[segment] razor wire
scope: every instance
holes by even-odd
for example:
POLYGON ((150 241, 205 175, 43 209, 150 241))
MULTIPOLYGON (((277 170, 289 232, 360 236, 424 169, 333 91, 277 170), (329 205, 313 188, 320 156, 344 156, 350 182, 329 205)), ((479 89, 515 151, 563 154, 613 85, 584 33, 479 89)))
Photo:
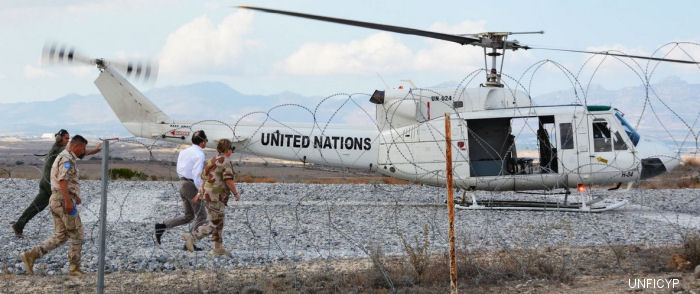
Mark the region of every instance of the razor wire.
MULTIPOLYGON (((376 243, 389 256, 406 256, 401 244, 402 238, 415 236, 425 227, 429 228, 430 253, 444 252, 447 246, 443 188, 412 184, 402 185, 374 184, 236 183, 242 198, 240 202, 231 201, 226 209, 223 242, 230 255, 217 257, 207 254, 213 245, 206 238, 196 243, 205 250, 192 253, 182 250, 182 234, 193 230, 192 224, 166 230, 161 246, 153 241, 154 223, 183 213, 173 163, 184 146, 157 139, 121 138, 111 148, 115 150, 126 147, 145 150, 148 154, 145 173, 154 168, 165 168, 168 175, 159 181, 109 180, 107 273, 122 271, 152 271, 229 270, 233 268, 260 266, 265 268, 308 261, 317 262, 332 272, 332 261, 347 258, 373 258, 376 243)), ((631 191, 608 192, 644 208, 640 210, 623 210, 600 214, 503 211, 457 211, 457 234, 463 250, 503 250, 522 265, 526 260, 516 250, 523 249, 569 246, 612 246, 632 244, 659 244, 678 242, 683 229, 695 224, 679 220, 678 216, 697 216, 700 195, 684 195, 677 204, 658 199, 664 191, 636 189, 631 191), (661 242, 639 236, 629 230, 630 224, 649 229, 649 220, 674 232, 660 235, 661 242)), ((267 111, 245 114, 233 124, 215 120, 194 122, 188 128, 189 132, 208 125, 224 126, 231 131, 231 138, 247 135, 236 132, 244 118, 260 114, 266 118, 253 133, 251 139, 269 122, 302 135, 307 130, 299 130, 275 117, 275 110, 298 109, 310 115, 313 127, 323 134, 345 107, 355 105, 368 117, 375 128, 380 129, 380 124, 354 99, 371 95, 338 93, 325 97, 313 108, 298 104, 277 105, 267 111), (322 106, 333 101, 340 104, 327 119, 320 119, 322 106)), ((98 181, 81 179, 81 194, 84 204, 79 206, 84 228, 83 262, 88 272, 95 270, 98 228, 98 181)), ((0 216, 0 223, 6 225, 26 207, 37 186, 37 180, 14 178, 21 166, 2 167, 7 177, 0 177, 0 205, 11 210, 0 216)), ((23 273, 17 255, 53 235, 51 214, 42 212, 29 222, 23 239, 13 239, 5 229, 3 238, 12 240, 3 250, 2 263, 9 264, 11 273, 23 273)), ((585 86, 579 82, 581 70, 575 75, 561 64, 545 59, 531 66, 532 73, 527 83, 524 75, 516 79, 506 75, 506 85, 510 91, 521 88, 529 99, 535 73, 547 63, 555 64, 571 82, 575 102, 586 104, 592 76, 585 86)), ((66 267, 65 247, 59 247, 37 261, 35 268, 39 275, 62 275, 66 267)), ((415 163, 416 156, 410 148, 400 149, 398 160, 407 162, 416 179, 431 176, 435 171, 415 163)), ((438 125, 425 125, 428 136, 444 158, 444 137, 438 125)), ((469 191, 484 201, 491 199, 523 199, 520 195, 510 192, 469 191)), ((646 96, 644 108, 656 113, 647 93, 662 101, 649 82, 653 71, 643 71, 646 96)), ((389 145, 410 144, 403 135, 409 130, 391 125, 393 119, 385 117, 389 133, 400 135, 389 145)), ((680 146, 694 139, 696 148, 692 153, 697 154, 696 116, 692 125, 682 121, 690 129, 680 146)), ((254 159, 267 163, 269 159, 252 154, 238 159, 235 169, 251 164, 254 159)), ((377 175, 366 171, 335 168, 335 172, 347 177, 377 175)), ((492 146, 467 126, 467 133, 483 148, 500 149, 504 146, 492 146)), ((480 70, 467 75, 453 93, 463 93, 480 70)), ((423 92, 437 93, 430 89, 411 89, 404 100, 422 99, 423 92)), ((546 201, 562 197, 542 194, 526 198, 546 201)), ((519 131, 536 132, 536 126, 525 123, 519 131)), ((514 109, 514 117, 527 117, 526 109, 514 109)), ((602 164, 583 164, 578 169, 602 167, 602 164)), ((121 161, 112 156, 109 161, 112 168, 121 161)), ((291 267, 290 273, 301 274, 304 269, 291 267)), ((114 287, 115 282, 107 276, 105 285, 114 287)), ((381 133, 371 141, 374 145, 381 141, 381 133)), ((324 163, 302 168, 324 168, 324 163)), ((27 153, 12 158, 32 158, 27 153)), ((455 179, 463 179, 463 175, 455 175, 455 179)), ((464 119, 455 110, 457 119, 464 119)), ((305 292, 302 286, 295 291, 305 292)), ((467 186, 459 188, 466 193, 467 186)))

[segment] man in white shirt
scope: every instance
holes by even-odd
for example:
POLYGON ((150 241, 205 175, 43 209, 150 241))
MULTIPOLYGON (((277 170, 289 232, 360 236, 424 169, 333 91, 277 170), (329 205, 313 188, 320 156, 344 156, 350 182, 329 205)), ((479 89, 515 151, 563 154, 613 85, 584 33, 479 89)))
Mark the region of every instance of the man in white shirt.
POLYGON ((203 149, 208 141, 206 135, 203 130, 197 130, 192 136, 192 141, 193 145, 179 153, 176 170, 179 177, 179 190, 183 203, 185 215, 180 216, 166 220, 162 223, 155 223, 155 234, 156 240, 160 245, 161 241, 161 237, 165 231, 167 229, 189 223, 194 219, 194 225, 191 231, 206 223, 207 216, 205 208, 202 201, 192 202, 202 184, 201 174, 205 160, 205 154, 203 149))

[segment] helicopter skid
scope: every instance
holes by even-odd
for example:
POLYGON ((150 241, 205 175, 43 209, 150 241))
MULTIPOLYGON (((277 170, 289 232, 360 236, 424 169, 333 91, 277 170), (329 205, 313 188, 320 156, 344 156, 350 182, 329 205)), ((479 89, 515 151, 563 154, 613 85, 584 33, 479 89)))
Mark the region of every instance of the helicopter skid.
POLYGON ((509 210, 532 211, 549 211, 572 212, 586 212, 595 213, 613 210, 623 206, 627 204, 627 200, 611 200, 603 201, 600 197, 593 200, 581 203, 544 202, 532 201, 512 201, 486 200, 482 202, 473 201, 456 204, 454 208, 465 210, 509 210))

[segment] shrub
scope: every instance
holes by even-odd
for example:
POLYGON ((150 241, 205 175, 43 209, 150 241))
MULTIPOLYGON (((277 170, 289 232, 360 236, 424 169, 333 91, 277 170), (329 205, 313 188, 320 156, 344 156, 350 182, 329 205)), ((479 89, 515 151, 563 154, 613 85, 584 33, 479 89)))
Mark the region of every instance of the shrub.
POLYGON ((109 169, 110 178, 113 180, 120 179, 125 179, 129 180, 134 178, 138 180, 147 180, 149 176, 142 172, 133 170, 128 168, 112 168, 114 169, 109 169))
POLYGON ((427 224, 426 224, 423 231, 423 236, 422 240, 419 240, 418 236, 414 236, 414 243, 410 244, 403 235, 404 234, 399 233, 399 236, 402 242, 405 251, 409 259, 409 263, 412 267, 418 277, 422 276, 425 269, 429 261, 429 254, 428 250, 430 246, 429 237, 429 228, 427 224))
POLYGON ((684 253, 686 260, 690 262, 692 266, 689 268, 694 268, 700 264, 700 232, 695 232, 684 238, 684 253))

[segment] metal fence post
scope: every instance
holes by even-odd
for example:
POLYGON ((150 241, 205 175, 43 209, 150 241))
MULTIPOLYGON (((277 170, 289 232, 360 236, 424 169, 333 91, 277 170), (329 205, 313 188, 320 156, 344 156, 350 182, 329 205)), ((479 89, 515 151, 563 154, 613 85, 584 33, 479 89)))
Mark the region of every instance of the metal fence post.
POLYGON ((105 257, 106 247, 105 249, 106 227, 107 218, 106 220, 107 197, 107 188, 109 177, 108 165, 109 157, 109 140, 103 140, 103 147, 102 151, 103 155, 102 162, 102 191, 100 209, 100 222, 99 245, 98 274, 97 293, 101 294, 104 293, 104 279, 105 257))
POLYGON ((455 243, 454 220, 454 207, 453 182, 452 157, 451 134, 451 122, 449 113, 445 113, 445 129, 446 151, 446 181, 447 195, 449 230, 449 242, 450 272, 451 293, 456 294, 457 292, 457 279, 456 260, 455 243))

